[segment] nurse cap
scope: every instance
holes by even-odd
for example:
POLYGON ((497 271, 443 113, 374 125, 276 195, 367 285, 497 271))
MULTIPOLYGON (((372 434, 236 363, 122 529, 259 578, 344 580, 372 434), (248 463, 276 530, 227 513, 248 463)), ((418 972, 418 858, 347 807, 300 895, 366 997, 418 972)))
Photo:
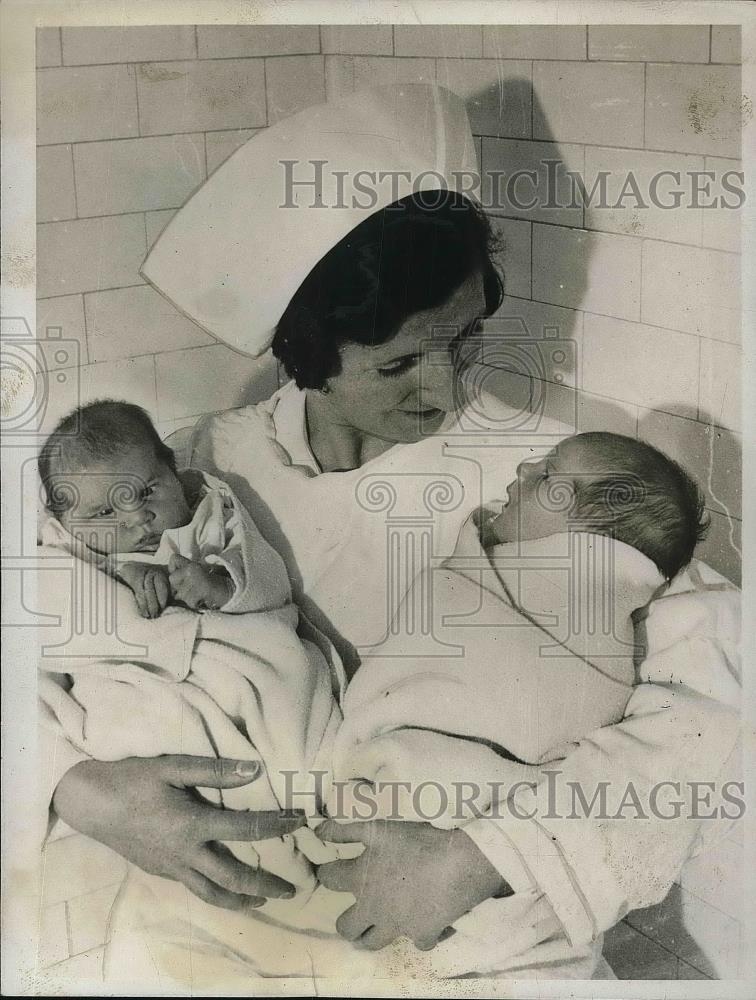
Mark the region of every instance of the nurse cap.
POLYGON ((343 98, 306 109, 258 133, 232 154, 178 211, 150 251, 141 269, 143 276, 189 318, 219 340, 244 353, 257 357, 271 345, 276 325, 297 289, 318 261, 347 234, 370 215, 414 191, 455 190, 476 197, 478 170, 472 135, 463 102, 450 91, 434 85, 404 84, 363 89, 343 98))

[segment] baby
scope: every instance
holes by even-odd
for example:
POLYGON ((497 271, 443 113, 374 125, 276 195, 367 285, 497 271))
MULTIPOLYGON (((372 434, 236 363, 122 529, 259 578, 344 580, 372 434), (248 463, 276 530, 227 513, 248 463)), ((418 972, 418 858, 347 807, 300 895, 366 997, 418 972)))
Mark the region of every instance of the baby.
MULTIPOLYGON (((261 776, 247 787, 202 793, 229 808, 267 810, 286 807, 291 784, 305 780, 341 718, 338 701, 344 675, 336 652, 294 605, 284 562, 262 536, 247 511, 224 482, 193 470, 177 471, 173 452, 161 441, 147 414, 136 405, 103 399, 79 408, 57 426, 40 451, 39 466, 48 518, 42 529, 42 542, 95 567, 93 572, 78 572, 73 600, 52 573, 39 573, 40 601, 73 634, 79 620, 91 621, 101 608, 116 608, 115 634, 121 645, 107 642, 107 628, 80 636, 76 654, 54 644, 41 655, 39 688, 45 716, 80 750, 99 761, 180 753, 261 762, 261 776)), ((307 829, 254 846, 239 844, 230 848, 243 860, 275 873, 307 893, 316 887, 311 862, 300 848, 301 841, 318 844, 307 829)))
POLYGON ((132 590, 141 616, 156 618, 172 600, 194 610, 253 611, 263 606, 281 606, 288 598, 288 586, 278 557, 259 537, 243 507, 223 482, 193 470, 177 471, 174 452, 163 443, 145 411, 127 402, 101 400, 80 408, 59 423, 43 447, 38 461, 47 510, 55 519, 46 534, 57 533, 57 541, 73 539, 89 560, 118 578, 132 590), (254 579, 247 571, 253 555, 254 548, 254 579))
POLYGON ((566 438, 543 459, 520 463, 516 478, 507 488, 508 499, 501 512, 490 517, 484 511, 479 519, 481 543, 485 550, 497 544, 530 541, 573 529, 612 536, 646 555, 669 582, 689 563, 697 543, 704 538, 708 525, 704 512, 704 500, 696 484, 681 466, 647 443, 626 436, 603 432, 589 432, 566 438))
POLYGON ((701 492, 683 469, 649 444, 616 434, 588 432, 565 439, 543 459, 521 462, 504 503, 480 509, 463 527, 455 553, 444 565, 419 576, 406 600, 421 608, 432 594, 432 621, 425 650, 402 633, 384 643, 375 655, 365 657, 343 700, 344 721, 336 738, 334 771, 339 779, 371 779, 378 767, 383 781, 443 782, 448 822, 457 823, 463 818, 455 807, 455 788, 472 781, 480 790, 496 777, 502 758, 532 766, 555 760, 593 731, 621 719, 645 651, 635 632, 636 615, 687 565, 706 529, 701 492))

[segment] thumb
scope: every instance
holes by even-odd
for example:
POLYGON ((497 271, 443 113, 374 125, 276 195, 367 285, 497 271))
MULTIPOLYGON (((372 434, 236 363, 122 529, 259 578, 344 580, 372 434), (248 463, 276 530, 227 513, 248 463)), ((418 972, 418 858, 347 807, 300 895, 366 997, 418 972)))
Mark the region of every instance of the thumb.
POLYGON ((361 843, 367 846, 371 840, 370 831, 375 826, 365 822, 341 823, 330 818, 317 827, 317 835, 320 840, 335 843, 361 843))
POLYGON ((194 787, 232 788, 244 786, 256 780, 261 774, 263 770, 261 762, 182 755, 169 755, 159 759, 160 765, 166 769, 168 782, 177 788, 194 787))

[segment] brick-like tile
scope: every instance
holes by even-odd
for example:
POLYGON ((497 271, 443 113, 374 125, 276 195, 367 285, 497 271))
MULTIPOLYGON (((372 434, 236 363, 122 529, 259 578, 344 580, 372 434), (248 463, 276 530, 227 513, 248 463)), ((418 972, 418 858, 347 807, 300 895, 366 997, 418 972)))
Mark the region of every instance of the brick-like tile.
POLYGON ((727 66, 713 66, 652 64, 647 67, 645 147, 736 158, 740 156, 742 120, 740 68, 727 66))
POLYGON ((39 967, 44 968, 67 959, 69 955, 66 903, 62 901, 55 904, 47 906, 41 912, 38 932, 39 936, 39 948, 37 959, 39 967))
POLYGON ((465 100, 472 132, 477 135, 529 138, 531 134, 531 103, 532 91, 530 77, 531 67, 529 62, 473 59, 440 59, 437 63, 437 82, 455 93, 465 100))
POLYGON ((384 84, 407 83, 431 83, 435 81, 435 60, 427 58, 407 58, 369 57, 354 57, 354 86, 358 88, 384 84))
POLYGON ((79 294, 41 300, 37 304, 37 337, 40 342, 39 356, 41 361, 41 368, 49 371, 86 364, 88 360, 83 301, 82 295, 79 294), (59 345, 55 328, 60 328, 62 341, 59 345))
POLYGON ((736 342, 740 340, 741 300, 740 258, 736 255, 711 250, 647 241, 643 247, 643 290, 642 319, 646 322, 666 326, 715 339, 736 342))
MULTIPOLYGON (((49 433, 60 419, 79 405, 101 398, 123 399, 141 406, 147 410, 153 419, 157 420, 154 359, 152 355, 118 361, 86 365, 75 371, 71 369, 54 373, 54 379, 50 376, 38 376, 38 387, 42 390, 44 377, 49 381, 48 405, 38 428, 41 433, 49 433)), ((105 883, 101 882, 97 885, 87 885, 83 891, 95 888, 105 883)))
POLYGON ((505 403, 514 410, 508 429, 522 433, 529 429, 537 431, 539 419, 546 418, 559 422, 562 436, 572 434, 576 420, 576 398, 574 389, 532 377, 500 367, 478 364, 467 370, 463 384, 469 394, 462 401, 469 402, 475 410, 481 394, 485 393, 505 403))
POLYGON ((355 87, 355 75, 354 56, 332 54, 325 56, 325 84, 327 100, 332 101, 345 94, 351 93, 355 87))
POLYGON ((36 64, 37 68, 60 66, 62 62, 61 53, 60 28, 56 27, 36 28, 36 64))
POLYGON ((739 436, 723 428, 705 425, 696 420, 644 409, 639 414, 638 436, 652 444, 677 461, 691 473, 705 493, 707 508, 740 518, 742 514, 742 444, 739 436))
POLYGON ((688 335, 607 317, 586 313, 584 319, 582 366, 583 389, 602 395, 625 400, 649 408, 675 412, 691 412, 695 403, 698 378, 698 340, 688 335))
POLYGON ((318 53, 320 49, 319 33, 317 25, 260 26, 226 25, 197 26, 199 59, 265 56, 318 53))
POLYGON ((704 973, 714 973, 714 969, 685 925, 683 906, 683 895, 679 885, 674 884, 664 900, 652 906, 631 911, 626 918, 626 923, 637 932, 642 934, 678 957, 683 957, 704 973))
POLYGON ((677 200, 676 191, 690 191, 684 177, 690 171, 703 171, 703 157, 651 152, 634 149, 586 147, 585 186, 589 196, 596 186, 596 192, 586 209, 586 228, 699 245, 701 240, 703 208, 692 207, 692 199, 688 193, 678 207, 657 207, 654 202, 667 206, 674 206, 677 200), (679 180, 671 176, 669 172, 678 174, 679 180), (602 173, 608 174, 604 181, 602 173), (602 199, 603 190, 607 196, 602 199))
POLYGON ((69 928, 72 956, 94 949, 105 943, 108 918, 120 886, 120 882, 92 892, 72 899, 68 905, 69 928))
POLYGON ((624 922, 620 922, 605 934, 603 954, 618 979, 648 980, 653 979, 676 979, 678 958, 624 922))
POLYGON ((643 134, 643 66, 639 64, 556 62, 534 62, 533 71, 534 103, 533 132, 534 138, 602 145, 641 146, 643 134))
POLYGON ((139 270, 145 255, 144 219, 141 214, 128 215, 40 224, 37 234, 37 293, 41 298, 143 283, 139 270))
POLYGON ((205 134, 207 163, 208 176, 237 149, 260 130, 256 129, 239 129, 230 131, 210 132, 205 134))
MULTIPOLYGON (((706 172, 713 172, 715 176, 711 181, 712 200, 717 199, 717 207, 708 209, 703 212, 703 235, 702 242, 704 246, 733 252, 741 252, 741 226, 742 212, 740 192, 744 190, 741 161, 706 156, 705 166, 706 172), (740 172, 741 177, 736 176, 740 172)), ((743 204, 746 198, 742 195, 743 204)))
POLYGON ((583 313, 559 306, 505 295, 501 307, 495 315, 497 319, 508 318, 521 319, 525 325, 529 337, 537 341, 548 340, 555 338, 571 340, 574 345, 572 350, 577 351, 581 342, 583 326, 583 313))
POLYGON ((194 26, 154 26, 101 27, 66 27, 62 29, 63 59, 64 65, 78 65, 190 59, 195 57, 194 26))
POLYGON ((56 841, 46 847, 43 856, 43 898, 45 905, 52 905, 121 881, 126 871, 126 861, 107 847, 80 835, 56 841))
POLYGON ((638 319, 640 307, 640 270, 641 242, 631 237, 535 224, 533 232, 533 297, 538 300, 626 319, 638 319))
POLYGON ((330 26, 322 25, 321 29, 322 51, 328 54, 381 55, 393 55, 393 27, 389 25, 346 25, 330 26))
POLYGON ((739 64, 741 60, 741 25, 712 25, 711 60, 715 63, 728 63, 739 64))
POLYGON ((589 25, 588 34, 588 59, 603 60, 622 60, 626 61, 706 63, 709 58, 709 26, 704 24, 698 25, 605 25, 589 25))
POLYGON ((583 211, 579 196, 575 200, 568 172, 583 174, 583 159, 584 151, 582 146, 482 137, 482 197, 485 208, 491 213, 523 218, 531 221, 573 226, 582 226, 583 211))
MULTIPOLYGON (((696 556, 710 565, 721 574, 738 586, 741 586, 742 562, 742 545, 741 530, 742 526, 740 521, 715 512, 709 512, 711 521, 708 533, 704 541, 700 543, 696 551, 696 556)), ((718 943, 715 935, 713 945, 715 949, 728 946, 724 939, 718 943)), ((723 922, 734 931, 738 928, 735 921, 728 922, 723 922)))
POLYGON ((265 59, 268 118, 270 124, 287 117, 310 106, 325 101, 325 73, 323 56, 317 55, 312 56, 288 56, 265 59))
POLYGON ((522 370, 526 364, 534 377, 539 377, 569 385, 579 384, 579 375, 583 314, 572 310, 505 295, 502 305, 493 319, 486 324, 480 359, 489 366, 511 366, 513 358, 515 370, 522 370), (501 324, 506 323, 516 336, 500 337, 501 324), (522 325, 523 333, 520 338, 514 323, 522 325), (509 352, 512 344, 515 353, 509 352))
POLYGON ((74 151, 79 217, 96 216, 180 207, 205 178, 204 136, 200 133, 118 140, 75 145, 74 151))
POLYGON ((480 26, 472 25, 394 25, 394 34, 395 54, 399 56, 438 57, 452 57, 469 58, 482 57, 482 30, 480 26))
POLYGON ((483 54, 485 58, 509 59, 568 60, 584 60, 586 56, 586 28, 581 26, 517 25, 483 25, 483 54))
POLYGON ((725 839, 697 857, 690 859, 683 868, 681 880, 682 889, 703 900, 712 906, 741 922, 744 918, 744 852, 742 846, 725 839))
POLYGON ((580 392, 577 401, 577 421, 576 428, 579 433, 591 431, 603 431, 635 437, 638 418, 638 407, 634 404, 605 397, 586 392, 580 392))
POLYGON ((39 147, 37 151, 37 223, 76 218, 76 198, 74 186, 72 151, 70 145, 57 145, 48 147, 39 147))
POLYGON ((505 291, 510 295, 529 299, 531 288, 531 224, 525 221, 491 217, 491 223, 496 235, 503 243, 503 249, 497 259, 504 276, 505 291))
MULTIPOLYGON (((742 939, 742 926, 739 922, 681 889, 683 918, 686 927, 716 971, 719 978, 738 978, 743 972, 741 955, 742 939)), ((696 960, 682 953, 680 957, 696 966, 696 960)))
POLYGON ((151 248, 157 238, 165 228, 172 217, 176 214, 176 210, 171 209, 145 213, 145 221, 147 244, 147 249, 151 248))
POLYGON ((258 59, 229 59, 140 64, 137 69, 141 134, 146 135, 236 128, 259 127, 266 124, 263 61, 258 59))
POLYGON ((707 975, 681 959, 678 959, 678 965, 676 979, 681 980, 708 980, 712 977, 707 975))
POLYGON ((250 404, 268 398, 278 387, 276 363, 272 356, 266 355, 259 359, 248 358, 232 351, 220 343, 211 346, 157 355, 156 359, 159 412, 159 419, 163 421, 250 404), (208 372, 216 372, 216 378, 208 379, 208 372))
POLYGON ((701 353, 699 396, 699 419, 704 422, 711 422, 730 429, 739 431, 742 425, 741 406, 741 388, 743 373, 743 363, 742 350, 739 345, 701 339, 700 343, 701 353))
POLYGON ((174 308, 169 301, 148 285, 94 293, 85 296, 90 361, 99 362, 214 343, 212 338, 174 308))
POLYGON ((37 74, 37 143, 50 144, 136 136, 138 132, 137 101, 134 67, 123 65, 110 66, 65 67, 40 70, 37 74))

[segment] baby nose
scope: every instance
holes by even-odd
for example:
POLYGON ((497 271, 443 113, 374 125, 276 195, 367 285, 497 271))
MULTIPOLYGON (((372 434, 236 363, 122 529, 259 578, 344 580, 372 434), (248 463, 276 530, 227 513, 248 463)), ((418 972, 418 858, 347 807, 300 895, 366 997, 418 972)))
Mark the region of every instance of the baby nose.
POLYGON ((131 528, 140 527, 150 522, 154 519, 154 513, 145 506, 133 511, 125 512, 121 512, 120 523, 120 527, 125 528, 131 528))

